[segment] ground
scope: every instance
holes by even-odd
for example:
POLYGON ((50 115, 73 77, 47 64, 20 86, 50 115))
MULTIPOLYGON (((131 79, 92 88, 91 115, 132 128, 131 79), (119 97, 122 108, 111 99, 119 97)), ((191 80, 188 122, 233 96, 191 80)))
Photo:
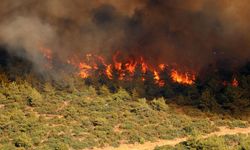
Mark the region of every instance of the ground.
MULTIPOLYGON (((118 147, 117 148, 113 147, 96 148, 93 150, 152 150, 158 147, 159 150, 161 148, 159 147, 170 146, 176 146, 176 145, 181 143, 182 142, 188 141, 188 138, 184 138, 178 138, 171 140, 159 140, 155 142, 146 142, 143 144, 122 144, 118 147)), ((220 136, 231 135, 244 134, 249 134, 250 132, 250 127, 246 128, 238 128, 230 129, 226 127, 221 127, 220 126, 219 131, 213 132, 209 134, 202 136, 196 139, 207 139, 207 138, 220 136)))

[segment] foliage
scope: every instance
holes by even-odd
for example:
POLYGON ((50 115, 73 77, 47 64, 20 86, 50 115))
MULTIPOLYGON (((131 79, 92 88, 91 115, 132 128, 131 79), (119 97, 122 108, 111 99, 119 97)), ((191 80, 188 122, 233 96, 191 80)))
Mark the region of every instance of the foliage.
MULTIPOLYGON (((13 81, 3 80, 0 85, 0 149, 79 149, 108 146, 106 145, 117 146, 122 142, 127 143, 143 143, 147 141, 154 141, 160 139, 172 139, 184 137, 194 137, 207 134, 216 131, 218 126, 239 127, 247 127, 249 123, 231 118, 226 119, 223 115, 219 116, 208 112, 211 110, 206 108, 218 109, 216 97, 213 92, 208 89, 202 92, 202 98, 201 103, 196 103, 207 111, 205 113, 193 107, 191 108, 187 106, 180 107, 171 103, 172 98, 166 99, 162 97, 149 100, 140 97, 141 91, 131 88, 132 91, 128 91, 122 88, 112 91, 108 87, 103 85, 98 88, 87 86, 82 83, 71 81, 70 85, 65 84, 58 86, 49 82, 46 82, 38 87, 32 84, 37 82, 32 81, 32 83, 25 81, 13 81)), ((178 94, 183 99, 179 102, 190 101, 191 98, 196 97, 197 91, 191 88, 192 92, 186 92, 187 96, 178 94)), ((180 147, 199 145, 210 145, 196 142, 187 142, 189 143, 180 145, 180 147)), ((242 142, 242 146, 248 147, 249 142, 242 142)), ((215 141, 215 148, 221 140, 215 141)), ((233 92, 233 97, 240 98, 233 92)), ((153 91, 158 89, 147 89, 153 91)))

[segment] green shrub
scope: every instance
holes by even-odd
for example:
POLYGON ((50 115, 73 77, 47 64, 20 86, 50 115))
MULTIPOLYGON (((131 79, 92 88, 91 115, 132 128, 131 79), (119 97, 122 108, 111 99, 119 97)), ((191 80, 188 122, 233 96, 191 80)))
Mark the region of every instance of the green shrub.
POLYGON ((23 134, 17 136, 13 141, 14 145, 17 147, 21 147, 28 148, 32 146, 32 142, 31 138, 27 136, 27 135, 23 133, 23 134))
POLYGON ((108 120, 106 118, 102 118, 98 117, 99 118, 94 118, 94 120, 92 122, 93 125, 96 126, 104 126, 102 125, 108 124, 108 120))
POLYGON ((131 100, 131 97, 127 91, 121 88, 120 88, 117 93, 113 94, 112 97, 114 100, 119 100, 117 101, 126 100, 124 101, 128 100, 131 100))
POLYGON ((247 127, 247 123, 244 122, 240 120, 234 120, 230 122, 229 127, 234 128, 234 127, 245 128, 247 127))
POLYGON ((40 106, 42 103, 42 97, 40 93, 36 90, 34 89, 30 89, 29 93, 30 92, 29 96, 27 96, 27 105, 32 106, 40 106))
POLYGON ((110 93, 109 89, 105 86, 101 86, 99 90, 99 93, 98 94, 102 96, 106 96, 110 95, 110 93))
POLYGON ((160 111, 167 111, 169 109, 167 104, 165 103, 165 99, 164 98, 160 98, 158 99, 154 99, 154 100, 150 102, 151 107, 152 105, 153 110, 160 111))
POLYGON ((51 138, 47 140, 49 148, 49 149, 58 150, 68 150, 68 148, 67 144, 66 144, 58 138, 59 139, 51 138))
POLYGON ((53 95, 55 94, 55 88, 49 83, 45 83, 43 89, 43 90, 46 94, 53 95))

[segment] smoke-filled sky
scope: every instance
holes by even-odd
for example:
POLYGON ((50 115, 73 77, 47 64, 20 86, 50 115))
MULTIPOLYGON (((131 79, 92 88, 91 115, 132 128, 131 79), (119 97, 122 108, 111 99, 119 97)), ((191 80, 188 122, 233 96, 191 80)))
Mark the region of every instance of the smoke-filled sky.
POLYGON ((0 5, 0 45, 6 45, 9 51, 21 55, 38 65, 42 62, 38 57, 38 48, 41 46, 51 48, 62 60, 73 54, 79 54, 89 51, 96 53, 101 53, 110 57, 112 51, 120 50, 127 55, 144 55, 151 63, 175 63, 189 67, 198 68, 212 62, 216 57, 238 58, 243 61, 250 57, 250 10, 249 0, 20 0, 1 0, 0 5), (24 55, 20 49, 24 49, 27 54, 24 55))

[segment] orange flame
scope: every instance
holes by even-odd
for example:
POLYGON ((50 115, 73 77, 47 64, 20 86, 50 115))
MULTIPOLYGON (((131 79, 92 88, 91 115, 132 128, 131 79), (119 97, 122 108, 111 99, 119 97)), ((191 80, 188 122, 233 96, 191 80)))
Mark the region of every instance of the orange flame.
POLYGON ((122 63, 117 61, 117 58, 119 54, 119 52, 116 52, 113 56, 113 60, 115 69, 119 71, 122 70, 122 63))
POLYGON ((164 64, 159 64, 159 67, 162 72, 166 67, 166 65, 164 64))
POLYGON ((49 60, 52 60, 52 53, 51 49, 45 48, 40 48, 41 53, 42 52, 44 57, 49 60))
POLYGON ((124 65, 126 66, 125 67, 128 72, 132 75, 134 74, 136 66, 137 66, 137 62, 130 61, 124 65))
POLYGON ((79 68, 82 69, 92 69, 92 67, 91 66, 86 64, 86 63, 81 62, 79 65, 79 68))
POLYGON ((155 83, 159 85, 161 87, 165 85, 165 82, 162 80, 161 79, 158 72, 156 71, 153 72, 154 74, 155 83))
POLYGON ((89 71, 93 68, 89 65, 85 63, 81 62, 79 65, 80 73, 79 72, 80 76, 80 77, 84 78, 88 78, 90 75, 89 71))
MULTIPOLYGON (((104 59, 100 56, 98 56, 90 54, 87 55, 87 61, 90 62, 90 60, 94 59, 94 61, 92 62, 99 62, 103 65, 105 66, 105 70, 104 74, 110 79, 113 79, 113 68, 118 74, 118 79, 121 80, 129 80, 133 77, 136 70, 137 66, 141 68, 142 77, 142 81, 145 81, 146 79, 144 75, 145 75, 147 71, 153 72, 155 83, 156 84, 160 86, 164 86, 165 85, 165 81, 160 78, 160 72, 165 70, 168 65, 164 64, 159 64, 158 66, 160 71, 155 71, 158 70, 152 67, 148 67, 149 65, 145 62, 143 57, 139 57, 141 58, 139 60, 129 59, 124 63, 117 60, 118 54, 120 53, 116 53, 113 57, 113 64, 106 64, 104 59), (130 78, 125 78, 129 74, 130 78)), ((189 85, 194 84, 195 76, 196 75, 192 75, 187 72, 185 73, 181 73, 174 69, 171 72, 171 76, 172 80, 178 83, 183 84, 187 84, 189 85)), ((98 70, 98 66, 96 63, 87 63, 81 62, 78 67, 80 71, 80 75, 82 78, 86 78, 90 76, 91 72, 92 69, 98 70)))
POLYGON ((42 54, 43 56, 47 61, 44 66, 46 66, 44 67, 50 69, 53 68, 51 63, 52 61, 52 50, 48 48, 40 47, 39 50, 42 54))
POLYGON ((141 68, 142 73, 146 73, 148 69, 147 70, 147 65, 144 63, 142 63, 141 68))
MULTIPOLYGON (((164 80, 160 78, 160 73, 164 73, 162 72, 170 65, 166 64, 151 65, 146 62, 143 57, 139 57, 138 59, 134 58, 128 58, 120 62, 117 58, 120 52, 116 52, 113 56, 113 62, 111 63, 106 63, 105 59, 103 57, 96 55, 91 54, 87 54, 83 60, 79 62, 79 58, 76 56, 72 57, 71 59, 67 60, 67 63, 72 65, 78 68, 79 70, 79 76, 84 79, 89 77, 96 71, 100 72, 99 73, 99 74, 103 74, 108 77, 109 80, 115 79, 114 73, 118 74, 117 75, 117 79, 120 80, 133 80, 134 75, 135 77, 135 72, 140 71, 141 77, 140 77, 142 81, 143 81, 147 80, 146 76, 147 72, 149 72, 153 73, 153 78, 156 84, 161 87, 165 85, 166 84, 164 80), (100 64, 104 66, 104 70, 99 70, 99 69, 100 64), (157 66, 156 68, 152 66, 157 66)), ((186 84, 190 85, 194 84, 195 79, 195 75, 187 72, 182 73, 176 70, 177 69, 172 69, 170 73, 171 73, 171 79, 175 82, 179 83, 180 84, 186 84)))
POLYGON ((88 71, 87 73, 86 70, 80 70, 79 76, 84 79, 85 79, 89 77, 88 71))
POLYGON ((186 72, 187 73, 181 73, 176 70, 173 69, 171 72, 171 74, 172 80, 178 83, 191 85, 194 84, 195 77, 194 75, 190 75, 190 74, 186 72))
POLYGON ((112 70, 112 65, 107 65, 106 72, 107 77, 110 79, 114 78, 113 77, 112 70))
POLYGON ((239 83, 237 79, 235 78, 234 78, 231 84, 232 84, 233 87, 238 87, 239 85, 239 83))

